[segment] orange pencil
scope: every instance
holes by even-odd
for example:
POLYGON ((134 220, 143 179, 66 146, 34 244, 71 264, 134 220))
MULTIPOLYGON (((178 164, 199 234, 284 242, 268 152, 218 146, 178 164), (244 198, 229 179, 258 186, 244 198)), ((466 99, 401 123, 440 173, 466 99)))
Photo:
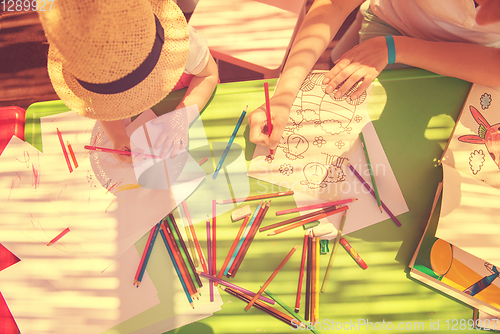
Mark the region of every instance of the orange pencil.
POLYGON ((339 242, 352 257, 362 269, 367 269, 367 266, 363 259, 360 256, 352 247, 347 241, 346 239, 342 237, 339 242))
POLYGON ((212 216, 213 214, 212 221, 212 265, 213 267, 212 272, 215 276, 216 270, 216 220, 216 201, 212 199, 212 216))
POLYGON ((222 200, 215 202, 218 204, 224 204, 240 202, 247 201, 258 200, 276 197, 292 195, 294 194, 294 191, 288 191, 284 192, 280 192, 267 194, 251 196, 244 198, 239 198, 226 200, 222 200))
POLYGON ((78 165, 75 154, 70 143, 67 140, 68 151, 69 151, 73 162, 75 166, 75 169, 78 168, 78 165))
POLYGON ((271 282, 279 272, 284 266, 296 250, 298 247, 298 245, 295 245, 280 264, 256 294, 250 301, 246 307, 245 306, 245 311, 248 311, 251 307, 257 300, 271 282))
POLYGON ((341 208, 321 214, 317 216, 301 221, 295 223, 281 228, 273 231, 274 232, 269 233, 268 236, 279 234, 301 226, 313 221, 321 219, 337 213, 342 212, 348 209, 348 206, 343 206, 341 208))
POLYGON ((185 214, 188 221, 189 228, 194 241, 198 256, 199 259, 202 265, 204 272, 208 272, 207 266, 204 257, 201 246, 198 240, 190 215, 187 205, 185 201, 183 201, 182 204, 184 211, 185 214))
POLYGON ((303 215, 296 217, 292 218, 260 228, 259 231, 261 232, 286 225, 312 217, 316 217, 320 215, 321 214, 329 212, 334 210, 338 208, 337 206, 333 206, 333 207, 322 208, 322 209, 303 215))
POLYGON ((70 229, 68 228, 66 228, 48 243, 47 242, 47 246, 50 246, 55 243, 70 231, 70 229))
MULTIPOLYGON (((232 245, 223 265, 218 275, 217 274, 217 278, 221 279, 224 272, 230 260, 244 230, 250 218, 250 216, 246 216, 248 217, 245 217, 243 222, 232 245)), ((217 282, 215 282, 215 285, 217 285, 217 282)))

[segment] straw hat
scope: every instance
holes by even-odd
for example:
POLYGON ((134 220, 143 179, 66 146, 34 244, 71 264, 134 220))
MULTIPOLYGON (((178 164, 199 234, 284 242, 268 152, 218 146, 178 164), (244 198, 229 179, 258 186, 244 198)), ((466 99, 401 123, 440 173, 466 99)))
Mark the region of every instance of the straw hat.
POLYGON ((171 91, 183 73, 187 60, 189 49, 189 37, 186 20, 177 5, 170 0, 66 0, 54 2, 51 9, 38 13, 49 43, 48 72, 54 89, 63 102, 71 109, 86 117, 108 121, 126 118, 137 114, 155 105, 171 91))

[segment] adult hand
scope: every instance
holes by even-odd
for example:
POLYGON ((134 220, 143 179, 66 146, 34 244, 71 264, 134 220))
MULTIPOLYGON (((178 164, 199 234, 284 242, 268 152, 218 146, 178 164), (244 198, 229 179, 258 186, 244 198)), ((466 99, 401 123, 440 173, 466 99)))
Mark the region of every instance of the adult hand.
POLYGON ((272 134, 269 137, 268 131, 266 111, 265 103, 257 109, 248 114, 248 121, 250 130, 249 133, 249 140, 256 145, 268 146, 273 150, 279 143, 284 130, 288 122, 289 112, 290 109, 281 104, 274 103, 272 97, 270 100, 272 130, 272 134))
POLYGON ((356 46, 347 52, 337 61, 335 65, 326 75, 322 83, 327 86, 325 92, 330 93, 337 89, 338 90, 334 93, 335 97, 340 98, 352 89, 351 99, 356 99, 364 92, 385 67, 388 63, 388 53, 386 41, 384 36, 380 36, 368 40, 356 46))
POLYGON ((173 159, 179 151, 186 148, 188 144, 188 138, 189 124, 187 116, 183 109, 179 109, 152 120, 151 124, 155 125, 159 124, 163 124, 163 128, 155 143, 154 142, 153 147, 156 151, 163 145, 160 155, 160 159, 164 159, 169 151, 172 150, 170 156, 173 159))

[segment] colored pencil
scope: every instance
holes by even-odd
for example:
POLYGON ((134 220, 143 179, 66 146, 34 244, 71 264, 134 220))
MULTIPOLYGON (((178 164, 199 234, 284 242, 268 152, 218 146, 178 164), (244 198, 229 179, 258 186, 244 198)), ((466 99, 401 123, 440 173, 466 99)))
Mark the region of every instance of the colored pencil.
MULTIPOLYGON (((273 128, 271 115, 270 106, 269 86, 267 80, 264 84, 265 97, 266 105, 266 116, 268 133, 268 137, 270 137, 272 133, 273 128)), ((274 151, 271 147, 270 150, 270 154, 274 156, 274 151)))
POLYGON ((334 210, 338 208, 337 206, 332 206, 334 207, 329 207, 318 210, 310 213, 292 218, 276 223, 263 227, 262 227, 258 230, 261 232, 275 228, 290 224, 299 221, 309 218, 318 216, 321 214, 329 212, 334 210))
POLYGON ((231 268, 233 263, 238 255, 241 248, 243 244, 245 239, 249 232, 259 212, 262 205, 261 201, 255 210, 239 241, 229 262, 224 273, 224 275, 228 275, 228 273, 231 268))
POLYGON ((348 199, 335 201, 331 202, 323 203, 312 205, 284 210, 278 211, 276 213, 277 216, 280 215, 310 210, 323 208, 328 207, 345 204, 358 200, 357 198, 352 198, 354 199, 348 199))
POLYGON ((362 131, 359 135, 360 136, 362 147, 365 153, 365 155, 370 175, 375 195, 380 212, 382 212, 382 206, 381 201, 378 190, 375 180, 375 176, 371 165, 367 147, 364 138, 362 131))
POLYGON ((257 300, 258 298, 276 276, 294 253, 298 247, 298 245, 295 245, 280 264, 275 270, 272 274, 259 290, 255 296, 253 296, 253 297, 245 308, 247 312, 251 307, 257 300))
POLYGON ((316 279, 316 264, 317 260, 316 251, 318 240, 317 236, 312 238, 312 242, 311 271, 311 282, 310 280, 311 287, 310 294, 311 292, 310 311, 310 319, 314 324, 316 317, 316 283, 315 285, 316 279))
POLYGON ((152 237, 148 248, 146 253, 146 257, 144 259, 136 284, 137 288, 139 286, 141 282, 151 254, 157 235, 160 228, 160 223, 157 223, 154 229, 154 232, 152 237))
POLYGON ((214 276, 217 272, 216 259, 216 201, 212 199, 212 241, 211 239, 212 245, 212 267, 213 265, 212 273, 214 276))
POLYGON ((250 216, 246 216, 248 217, 245 217, 243 223, 242 223, 234 241, 223 264, 221 269, 218 275, 217 274, 217 278, 221 279, 222 275, 223 275, 232 256, 236 248, 236 247, 240 240, 240 238, 250 218, 250 216))
POLYGON ((179 211, 179 215, 181 216, 181 220, 183 223, 185 231, 187 237, 191 256, 194 266, 194 267, 198 267, 199 264, 194 241, 192 234, 192 230, 188 221, 186 213, 183 206, 182 210, 180 206, 178 207, 179 211), (183 216, 185 217, 183 220, 183 216))
POLYGON ((313 319, 310 319, 311 299, 311 285, 312 263, 312 232, 309 232, 307 244, 307 254, 306 277, 306 282, 305 303, 304 318, 308 321, 313 319))
MULTIPOLYGON (((227 281, 223 280, 220 278, 198 271, 199 275, 206 278, 225 286, 230 287, 241 292, 246 294, 252 297, 256 294, 255 293, 249 290, 245 289, 227 281)), ((276 303, 271 299, 267 298, 264 296, 260 296, 259 299, 263 301, 272 304, 276 303)))
POLYGON ((196 272, 196 268, 195 267, 191 257, 188 251, 185 243, 181 235, 174 217, 171 212, 167 217, 167 223, 168 223, 175 241, 179 250, 181 256, 187 268, 189 274, 195 286, 198 290, 203 286, 200 279, 196 272))
POLYGON ((162 230, 163 230, 167 240, 169 246, 172 251, 175 261, 179 267, 182 276, 191 297, 195 297, 197 292, 194 283, 191 278, 188 272, 186 265, 182 259, 178 248, 177 247, 176 243, 169 226, 167 224, 166 220, 164 219, 161 225, 162 230))
POLYGON ((321 238, 317 237, 316 244, 316 250, 315 273, 314 287, 315 295, 314 316, 314 322, 317 322, 319 319, 319 305, 320 307, 319 298, 319 284, 320 262, 320 239, 321 238))
POLYGON ((298 286, 297 290, 295 308, 295 312, 298 313, 300 309, 300 303, 302 291, 303 277, 306 260, 307 252, 307 248, 308 234, 304 234, 304 239, 302 253, 301 265, 299 271, 299 275, 298 286))
POLYGON ((256 219, 256 223, 254 223, 252 228, 249 233, 249 235, 242 245, 242 249, 240 253, 241 253, 239 257, 233 266, 228 273, 234 278, 253 240, 268 210, 270 205, 270 201, 263 206, 262 206, 259 214, 256 219))
POLYGON ((192 237, 193 237, 197 252, 199 260, 202 265, 203 269, 207 274, 209 272, 208 271, 206 263, 201 246, 198 240, 194 226, 191 219, 187 204, 185 201, 182 201, 182 206, 184 210, 184 212, 188 221, 189 229, 190 227, 192 237))
POLYGON ((344 211, 348 209, 348 206, 344 206, 337 209, 319 215, 302 221, 297 222, 292 224, 273 231, 273 232, 269 233, 268 236, 273 235, 279 234, 290 230, 296 228, 313 221, 324 218, 337 213, 344 211))
POLYGON ((173 254, 173 252, 169 246, 167 239, 167 238, 163 229, 160 229, 160 234, 163 240, 169 254, 171 261, 179 279, 187 298, 192 308, 194 309, 193 299, 192 298, 190 294, 186 284, 183 278, 178 265, 175 260, 175 258, 173 254))
POLYGON ((293 195, 295 191, 287 191, 285 192, 280 192, 267 194, 251 196, 244 198, 240 198, 225 200, 217 201, 217 204, 224 204, 241 202, 246 201, 258 200, 271 198, 283 196, 293 195))
POLYGON ((208 162, 208 157, 203 157, 205 158, 201 158, 203 159, 199 161, 198 163, 200 166, 203 165, 207 160, 208 162))
POLYGON ((57 242, 65 235, 69 232, 70 232, 70 229, 68 228, 66 228, 55 237, 47 243, 47 246, 51 246, 53 244, 57 242))
MULTIPOLYGON (((292 324, 293 318, 290 316, 278 310, 271 306, 265 304, 258 299, 252 306, 256 307, 288 325, 292 324)), ((243 301, 248 303, 251 299, 251 297, 245 294, 233 289, 226 287, 221 286, 222 290, 238 298, 243 301)))
POLYGON ((62 136, 62 134, 58 128, 56 128, 59 140, 63 153, 64 156, 70 173, 74 170, 73 169, 70 162, 68 154, 66 150, 62 136))
MULTIPOLYGON (((288 312, 292 317, 296 319, 305 326, 306 322, 299 314, 295 312, 277 296, 267 289, 266 288, 265 293, 288 312)), ((319 332, 312 328, 311 327, 311 331, 316 334, 320 334, 319 332)))
POLYGON ((347 241, 345 238, 341 238, 339 242, 344 248, 352 257, 358 264, 362 269, 367 269, 367 265, 366 264, 360 256, 352 247, 347 241))
POLYGON ((338 230, 334 245, 332 250, 325 274, 321 289, 321 293, 326 291, 326 286, 332 267, 335 256, 341 236, 342 236, 342 231, 344 227, 346 219, 347 211, 344 211, 340 226, 338 230))
POLYGON ((224 151, 212 177, 214 178, 212 179, 216 179, 224 161, 235 138, 238 131, 243 121, 248 108, 248 104, 240 116, 240 117, 235 127, 228 143, 224 151))
POLYGON ((155 229, 157 225, 156 225, 151 228, 142 256, 136 272, 133 285, 136 285, 138 279, 147 253, 147 249, 148 250, 152 239, 154 234, 155 229))
MULTIPOLYGON (((211 232, 210 221, 208 215, 207 216, 206 224, 207 242, 207 249, 208 269, 208 273, 213 276, 212 256, 211 251, 212 253, 211 236, 211 232)), ((214 292, 213 287, 214 289, 213 281, 209 281, 210 301, 211 302, 215 301, 214 300, 214 292)))
MULTIPOLYGON (((130 151, 119 150, 101 147, 86 145, 83 147, 88 150, 92 150, 101 152, 117 154, 124 155, 138 155, 143 153, 134 152, 130 151)), ((145 157, 150 158, 159 158, 158 156, 154 155, 147 154, 143 154, 145 157)))
MULTIPOLYGON (((371 188, 370 186, 364 179, 349 162, 348 165, 349 168, 363 185, 372 195, 372 196, 376 198, 376 196, 374 192, 371 188)), ((383 201, 381 201, 381 202, 383 208, 388 214, 396 225, 400 228, 401 224, 398 219, 394 216, 387 206, 385 205, 383 201)))
POLYGON ((78 168, 78 162, 77 162, 75 154, 70 143, 67 141, 68 150, 72 159, 74 166, 75 164, 75 169, 78 168))

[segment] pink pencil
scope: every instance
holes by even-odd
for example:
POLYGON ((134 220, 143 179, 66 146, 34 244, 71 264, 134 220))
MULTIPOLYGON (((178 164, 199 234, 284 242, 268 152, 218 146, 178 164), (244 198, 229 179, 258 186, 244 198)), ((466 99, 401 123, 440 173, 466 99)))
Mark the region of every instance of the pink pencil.
POLYGON ((216 199, 212 200, 212 216, 213 214, 212 221, 212 266, 213 266, 212 270, 212 274, 215 275, 217 274, 216 259, 216 199))
MULTIPOLYGON (((138 155, 142 153, 139 153, 130 151, 118 150, 101 147, 100 147, 85 145, 84 148, 88 150, 100 151, 101 152, 118 154, 125 155, 138 155)), ((145 157, 150 158, 159 158, 158 156, 154 155, 144 154, 145 157)))
POLYGON ((48 243, 47 242, 47 246, 50 246, 55 243, 70 231, 70 229, 68 228, 66 228, 48 243))
MULTIPOLYGON (((206 228, 207 238, 207 251, 208 257, 207 255, 208 263, 208 274, 212 276, 213 276, 212 256, 211 252, 212 252, 211 238, 211 234, 210 221, 207 214, 206 228)), ((212 280, 210 280, 209 284, 210 298, 210 302, 214 302, 214 285, 212 280)))
POLYGON ((353 199, 348 199, 330 202, 318 204, 307 206, 296 208, 278 211, 277 210, 276 215, 280 215, 297 212, 304 211, 312 210, 314 209, 327 207, 349 203, 357 200, 357 198, 353 199))
POLYGON ((65 145, 63 140, 62 135, 59 129, 57 127, 57 134, 62 148, 63 154, 65 158, 70 174, 73 171, 65 145))

